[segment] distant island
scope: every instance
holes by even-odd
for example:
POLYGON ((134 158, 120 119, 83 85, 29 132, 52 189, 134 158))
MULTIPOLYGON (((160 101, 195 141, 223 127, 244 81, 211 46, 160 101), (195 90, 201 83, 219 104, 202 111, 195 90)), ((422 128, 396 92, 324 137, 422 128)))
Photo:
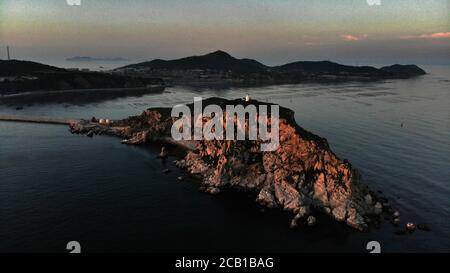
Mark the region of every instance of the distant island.
POLYGON ((66 61, 77 62, 91 62, 95 61, 106 62, 123 62, 128 61, 130 60, 121 57, 103 58, 94 57, 84 56, 76 56, 74 57, 66 58, 66 61))
POLYGON ((344 65, 328 61, 299 61, 277 66, 269 66, 252 59, 238 59, 223 51, 219 50, 202 56, 194 56, 172 60, 155 59, 151 61, 133 64, 118 68, 112 72, 127 75, 138 75, 150 77, 159 77, 169 82, 186 84, 203 82, 210 83, 259 83, 263 84, 317 82, 358 81, 369 81, 387 79, 402 79, 414 77, 426 74, 424 70, 415 65, 402 65, 398 64, 379 68, 368 66, 354 66, 344 65))

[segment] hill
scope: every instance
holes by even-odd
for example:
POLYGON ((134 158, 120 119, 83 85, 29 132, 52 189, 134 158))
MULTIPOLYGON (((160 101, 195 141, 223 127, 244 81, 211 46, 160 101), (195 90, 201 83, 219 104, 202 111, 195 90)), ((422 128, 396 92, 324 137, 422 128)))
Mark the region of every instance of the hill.
POLYGON ((171 60, 165 60, 157 59, 150 61, 125 66, 115 70, 116 73, 122 73, 130 75, 135 75, 161 77, 168 81, 179 83, 190 83, 203 82, 216 83, 225 81, 227 82, 256 83, 293 83, 311 81, 357 81, 387 79, 404 78, 414 77, 425 74, 425 71, 414 65, 395 65, 381 68, 381 69, 369 66, 354 66, 344 65, 328 61, 299 61, 277 66, 268 66, 252 59, 238 59, 223 51, 219 50, 208 54, 200 56, 194 56, 171 60))
POLYGON ((269 68, 255 60, 245 59, 237 59, 225 52, 220 50, 201 56, 194 56, 173 60, 164 60, 158 59, 151 61, 125 66, 125 68, 144 68, 158 70, 191 70, 200 69, 204 70, 229 71, 240 73, 252 73, 263 72, 269 68))
POLYGON ((20 93, 34 91, 56 91, 86 89, 102 89, 125 88, 146 88, 150 86, 164 86, 164 81, 159 78, 146 78, 135 76, 118 75, 99 72, 89 72, 74 70, 69 70, 43 64, 27 61, 12 60, 8 61, 2 60, 0 63, 0 95, 20 93))
POLYGON ((55 72, 61 72, 66 70, 59 68, 39 63, 30 61, 12 60, 0 60, 0 76, 9 76, 24 75, 28 75, 36 73, 55 72))

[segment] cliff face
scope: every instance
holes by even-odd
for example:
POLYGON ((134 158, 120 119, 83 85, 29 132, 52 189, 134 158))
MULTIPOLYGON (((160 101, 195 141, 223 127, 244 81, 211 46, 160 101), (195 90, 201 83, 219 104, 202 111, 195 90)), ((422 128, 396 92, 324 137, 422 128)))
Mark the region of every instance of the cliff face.
MULTIPOLYGON (((349 225, 358 229, 366 229, 364 216, 372 212, 372 208, 363 200, 368 191, 359 181, 358 173, 352 169, 350 164, 339 159, 326 147, 314 140, 303 139, 294 127, 282 119, 280 126, 281 140, 279 148, 274 152, 259 152, 259 145, 255 142, 229 141, 201 141, 195 151, 189 152, 185 158, 177 163, 178 167, 186 168, 193 174, 201 174, 207 191, 214 192, 223 187, 230 187, 257 193, 256 201, 265 206, 272 208, 279 207, 297 214, 306 212, 312 207, 320 210, 339 221, 344 221, 349 225)), ((300 219, 307 215, 299 215, 300 219)))
MULTIPOLYGON (((186 169, 192 174, 201 176, 202 186, 206 192, 214 194, 225 188, 232 188, 254 193, 257 202, 269 208, 280 208, 292 212, 295 216, 293 222, 308 217, 310 211, 320 211, 356 229, 365 230, 368 226, 368 216, 376 213, 376 197, 360 181, 360 176, 346 160, 339 159, 330 149, 326 140, 303 129, 295 123, 293 111, 280 107, 279 127, 280 133, 280 142, 276 151, 264 152, 260 150, 261 140, 231 141, 227 140, 193 141, 194 147, 184 158, 176 162, 177 167, 186 169)), ((137 144, 170 137, 170 130, 175 118, 170 117, 170 109, 166 108, 147 109, 142 115, 115 122, 104 128, 95 124, 88 126, 72 125, 73 132, 104 131, 124 138, 124 143, 137 144)), ((225 104, 245 104, 242 100, 230 101, 214 98, 203 101, 203 107, 212 103, 217 104, 225 110, 225 104)), ((252 100, 252 104, 264 104, 252 100)))

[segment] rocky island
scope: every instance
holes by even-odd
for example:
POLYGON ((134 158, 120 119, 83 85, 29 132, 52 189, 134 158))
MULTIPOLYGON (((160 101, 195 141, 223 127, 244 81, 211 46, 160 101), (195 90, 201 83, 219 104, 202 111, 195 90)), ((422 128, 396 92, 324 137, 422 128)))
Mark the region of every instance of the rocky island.
MULTIPOLYGON (((302 222, 312 225, 316 222, 314 213, 323 213, 358 230, 367 230, 371 224, 379 221, 383 212, 389 214, 393 221, 398 221, 398 214, 393 211, 387 200, 380 197, 363 184, 358 173, 347 160, 341 159, 332 152, 326 139, 320 137, 304 129, 297 124, 292 110, 280 106, 279 121, 279 145, 277 151, 267 152, 260 151, 260 140, 249 141, 211 140, 174 141, 171 137, 171 126, 178 119, 171 116, 171 108, 149 108, 140 115, 114 121, 94 119, 71 123, 70 127, 71 133, 84 134, 89 136, 107 134, 121 137, 123 143, 134 145, 158 141, 171 142, 186 148, 186 154, 174 164, 201 179, 201 189, 211 194, 217 194, 222 190, 228 188, 252 193, 256 202, 267 208, 279 208, 291 212, 293 217, 291 225, 293 227, 302 222)), ((225 112, 225 105, 254 104, 252 105, 268 104, 253 100, 247 102, 241 99, 229 100, 218 98, 211 98, 203 101, 203 107, 212 104, 219 105, 225 112)))
POLYGON ((120 57, 105 57, 107 58, 99 57, 81 56, 73 56, 75 57, 66 58, 66 61, 79 62, 93 62, 97 61, 104 62, 121 62, 128 61, 127 59, 120 57))

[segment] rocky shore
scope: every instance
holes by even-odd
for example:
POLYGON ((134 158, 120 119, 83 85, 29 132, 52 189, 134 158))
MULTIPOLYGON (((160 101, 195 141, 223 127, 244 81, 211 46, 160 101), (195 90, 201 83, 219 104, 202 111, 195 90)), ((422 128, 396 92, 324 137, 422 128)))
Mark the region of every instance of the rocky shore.
MULTIPOLYGON (((227 140, 199 141, 187 141, 176 143, 186 148, 185 156, 175 162, 177 166, 200 178, 202 190, 211 194, 218 194, 222 189, 229 188, 252 193, 256 202, 267 208, 277 208, 292 212, 291 228, 303 224, 312 225, 316 224, 315 214, 320 213, 326 214, 338 221, 358 230, 366 230, 372 225, 377 225, 383 217, 398 222, 398 216, 386 199, 370 189, 362 182, 359 174, 347 160, 338 158, 331 150, 326 140, 305 130, 295 122, 293 110, 280 107, 279 127, 280 131, 280 144, 277 150, 272 152, 260 152, 261 140, 231 141, 227 140)), ((177 119, 170 116, 171 108, 152 108, 146 110, 140 115, 114 121, 93 119, 75 122, 70 125, 71 132, 90 136, 104 134, 119 136, 125 144, 135 145, 155 141, 171 141, 171 126, 177 119)), ((203 107, 212 104, 219 105, 225 111, 225 105, 234 105, 250 103, 257 105, 266 103, 255 101, 245 102, 240 99, 232 101, 218 98, 203 100, 203 107)), ((194 105, 187 105, 192 109, 194 105)))

